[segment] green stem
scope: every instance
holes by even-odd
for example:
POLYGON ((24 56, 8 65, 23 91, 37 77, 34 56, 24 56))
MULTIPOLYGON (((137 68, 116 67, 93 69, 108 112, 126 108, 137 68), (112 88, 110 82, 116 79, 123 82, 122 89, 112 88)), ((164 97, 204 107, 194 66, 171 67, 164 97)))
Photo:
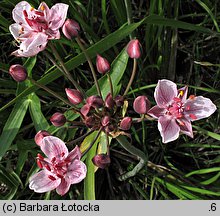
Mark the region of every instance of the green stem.
POLYGON ((65 76, 68 78, 66 74, 62 68, 57 64, 55 60, 46 49, 44 52, 44 53, 47 58, 52 62, 54 66, 56 66, 64 75, 65 76))
POLYGON ((116 138, 119 143, 120 143, 123 148, 133 155, 137 156, 139 160, 139 163, 130 171, 120 176, 119 179, 121 181, 126 180, 128 178, 135 176, 146 164, 148 160, 145 154, 140 150, 135 147, 129 143, 125 136, 124 136, 121 135, 116 138))
MULTIPOLYGON (((51 49, 55 57, 56 57, 60 64, 63 69, 63 70, 60 71, 63 72, 64 72, 68 79, 71 81, 75 88, 79 90, 84 96, 85 98, 85 93, 84 91, 72 77, 68 70, 67 69, 62 59, 56 49, 52 43, 49 43, 51 49)), ((57 68, 60 69, 60 67, 57 68)))
POLYGON ((113 86, 111 77, 108 71, 107 75, 109 82, 110 88, 110 92, 113 98, 114 98, 113 91, 113 86))
POLYGON ((55 97, 62 101, 66 104, 72 107, 73 110, 78 113, 79 111, 78 109, 73 107, 73 104, 72 104, 67 100, 61 96, 59 95, 58 94, 47 87, 43 85, 38 82, 37 82, 33 79, 30 77, 26 78, 33 84, 36 86, 38 86, 38 87, 43 89, 55 97))
MULTIPOLYGON (((131 24, 132 16, 131 6, 131 2, 127 0, 124 0, 125 5, 126 9, 127 18, 128 24, 129 26, 131 24)), ((130 39, 132 39, 132 34, 129 35, 130 39)))
POLYGON ((71 145, 76 143, 80 141, 89 135, 94 132, 94 130, 90 130, 90 131, 83 135, 73 140, 66 143, 67 145, 71 145))
POLYGON ((131 86, 135 76, 137 69, 137 61, 134 57, 133 66, 133 68, 131 76, 128 84, 126 89, 124 93, 124 96, 128 93, 129 89, 131 86))
POLYGON ((76 38, 75 38, 77 42, 85 56, 89 64, 89 66, 91 70, 92 74, 96 87, 97 91, 101 98, 102 98, 102 94, 100 89, 96 75, 96 73, 91 60, 87 53, 86 49, 85 49, 83 44, 82 44, 80 39, 78 35, 76 38))

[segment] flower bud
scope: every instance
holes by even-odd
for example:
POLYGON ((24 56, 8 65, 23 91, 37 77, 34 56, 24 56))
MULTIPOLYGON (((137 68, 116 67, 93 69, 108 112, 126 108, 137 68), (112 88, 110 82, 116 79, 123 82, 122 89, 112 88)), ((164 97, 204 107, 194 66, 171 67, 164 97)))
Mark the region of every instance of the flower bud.
POLYGON ((21 65, 17 64, 13 65, 9 68, 9 73, 15 81, 20 82, 21 82, 27 79, 27 72, 25 68, 21 65))
POLYGON ((86 103, 95 108, 101 108, 103 105, 103 101, 100 96, 93 96, 95 95, 91 96, 86 99, 86 103))
POLYGON ((78 35, 79 30, 80 32, 80 28, 79 24, 76 21, 71 19, 67 19, 64 24, 62 28, 62 30, 63 34, 67 37, 65 38, 71 39, 73 37, 77 37, 78 35))
POLYGON ((99 154, 95 156, 94 156, 92 160, 93 164, 98 167, 102 169, 104 169, 108 166, 109 166, 111 161, 109 155, 105 154, 99 154))
POLYGON ((86 104, 83 106, 82 107, 80 110, 81 114, 85 117, 87 116, 90 111, 92 107, 88 104, 86 104))
POLYGON ((150 102, 146 96, 139 96, 134 100, 133 107, 135 111, 136 112, 140 114, 146 114, 150 108, 150 102))
POLYGON ((67 88, 65 90, 68 98, 70 102, 74 105, 80 104, 83 100, 83 96, 81 92, 79 90, 67 88))
POLYGON ((66 123, 66 117, 61 113, 58 112, 54 113, 50 119, 51 123, 55 126, 57 127, 62 126, 66 123))
POLYGON ((119 107, 123 106, 124 102, 124 97, 120 95, 117 95, 115 98, 115 102, 117 107, 119 107))
POLYGON ((97 71, 102 74, 104 74, 110 70, 110 65, 108 61, 106 61, 108 60, 99 55, 97 55, 96 62, 97 71))
POLYGON ((106 97, 105 100, 105 105, 107 108, 112 109, 113 108, 115 103, 111 94, 110 92, 106 97))
POLYGON ((42 141, 44 137, 52 135, 50 133, 44 130, 41 130, 36 134, 34 139, 36 144, 39 146, 40 146, 42 141))
POLYGON ((101 121, 102 126, 104 127, 108 125, 110 121, 110 117, 108 116, 104 116, 101 121))
POLYGON ((132 118, 130 117, 125 117, 121 120, 120 124, 120 128, 123 130, 129 130, 131 127, 132 122, 132 118))
POLYGON ((140 48, 140 44, 138 40, 136 39, 134 39, 130 41, 127 46, 127 50, 126 48, 128 54, 130 58, 134 58, 136 59, 140 58, 141 54, 140 48))
POLYGON ((94 116, 88 116, 90 117, 86 117, 84 121, 85 125, 90 128, 92 128, 94 125, 95 120, 94 116))

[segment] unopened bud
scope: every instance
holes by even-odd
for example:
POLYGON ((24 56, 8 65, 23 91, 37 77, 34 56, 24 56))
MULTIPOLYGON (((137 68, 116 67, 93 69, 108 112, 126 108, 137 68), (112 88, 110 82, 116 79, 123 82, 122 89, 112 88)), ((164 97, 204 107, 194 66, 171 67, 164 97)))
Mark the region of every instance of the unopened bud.
POLYGON ((27 79, 27 72, 25 68, 21 65, 17 64, 13 65, 9 68, 9 73, 15 81, 20 82, 21 82, 27 79))
POLYGON ((57 127, 62 126, 66 123, 66 117, 61 113, 58 112, 54 113, 50 119, 51 123, 55 126, 57 127))
POLYGON ((99 55, 97 55, 96 62, 97 71, 102 74, 104 74, 110 70, 110 65, 108 61, 106 61, 108 60, 99 55))
POLYGON ((103 101, 101 97, 99 96, 93 96, 95 95, 91 96, 86 99, 86 103, 95 108, 101 108, 103 105, 103 101))
POLYGON ((85 117, 88 115, 92 107, 88 104, 86 104, 83 106, 82 107, 80 110, 81 114, 85 117))
POLYGON ((130 117, 125 117, 121 120, 120 125, 120 127, 122 130, 126 130, 125 131, 130 129, 131 127, 132 122, 132 118, 130 117))
POLYGON ((80 27, 78 23, 75 21, 71 19, 67 19, 64 24, 62 28, 62 31, 65 36, 69 39, 73 38, 71 37, 77 37, 78 35, 79 30, 80 32, 80 27))
POLYGON ((146 96, 139 96, 134 100, 133 107, 135 111, 136 112, 140 114, 146 114, 150 108, 150 102, 146 96))
POLYGON ((94 126, 95 118, 92 116, 88 116, 90 117, 86 117, 84 121, 84 122, 87 127, 92 128, 94 126))
POLYGON ((102 169, 104 169, 110 165, 111 161, 109 155, 105 154, 99 154, 95 156, 94 156, 92 160, 92 161, 94 164, 96 166, 102 169))
POLYGON ((127 50, 126 48, 128 54, 130 58, 134 58, 136 59, 140 58, 141 54, 140 45, 139 41, 136 39, 134 39, 130 41, 127 46, 127 50))
POLYGON ((108 116, 104 116, 101 121, 102 126, 104 127, 108 125, 110 121, 110 117, 108 116))
POLYGON ((36 144, 40 146, 44 137, 52 135, 50 133, 44 130, 41 130, 36 134, 34 139, 36 144))
POLYGON ((82 94, 79 90, 67 88, 65 90, 68 98, 71 103, 75 105, 80 104, 83 100, 83 96, 82 94))
POLYGON ((113 108, 115 103, 111 94, 110 92, 106 97, 105 100, 105 105, 107 108, 112 109, 113 108))
POLYGON ((117 95, 115 98, 115 102, 117 107, 119 107, 123 106, 124 102, 124 97, 120 95, 117 95))

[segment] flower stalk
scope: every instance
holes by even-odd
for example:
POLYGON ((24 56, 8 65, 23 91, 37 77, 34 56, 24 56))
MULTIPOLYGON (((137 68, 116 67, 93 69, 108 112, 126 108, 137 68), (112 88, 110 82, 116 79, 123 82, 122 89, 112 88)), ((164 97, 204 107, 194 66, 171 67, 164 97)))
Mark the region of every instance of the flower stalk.
POLYGON ((136 74, 137 68, 137 59, 134 58, 133 61, 133 68, 131 76, 129 82, 123 95, 125 96, 125 94, 126 96, 133 82, 134 78, 136 74))
MULTIPOLYGON (((56 98, 57 98, 62 101, 66 104, 72 107, 73 105, 67 100, 61 96, 59 95, 58 94, 47 87, 34 80, 34 79, 30 77, 26 78, 33 84, 38 87, 43 89, 52 95, 56 98)), ((79 113, 79 110, 77 108, 73 107, 72 109, 76 112, 79 113)))
POLYGON ((139 163, 130 171, 118 177, 120 178, 117 178, 121 181, 123 181, 131 177, 136 175, 147 163, 148 160, 145 154, 140 150, 135 147, 129 143, 125 136, 124 136, 121 135, 116 138, 119 143, 120 143, 123 148, 133 155, 137 156, 139 160, 139 163))
POLYGON ((83 44, 82 44, 79 36, 78 35, 75 39, 78 44, 80 48, 84 54, 87 60, 92 73, 96 88, 98 93, 101 98, 102 98, 102 95, 100 87, 98 83, 97 76, 96 78, 96 73, 91 60, 87 53, 86 49, 85 49, 83 44))

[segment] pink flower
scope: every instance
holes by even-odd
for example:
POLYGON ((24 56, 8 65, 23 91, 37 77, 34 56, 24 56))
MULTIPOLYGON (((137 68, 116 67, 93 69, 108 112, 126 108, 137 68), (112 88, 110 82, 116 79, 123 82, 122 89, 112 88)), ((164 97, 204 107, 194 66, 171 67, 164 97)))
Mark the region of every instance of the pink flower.
POLYGON ((162 137, 163 143, 167 143, 172 141, 178 138, 180 132, 181 132, 193 138, 193 135, 191 121, 193 121, 208 117, 216 111, 216 107, 211 100, 202 96, 190 96, 187 100, 187 91, 188 91, 187 87, 182 88, 178 90, 176 84, 171 81, 163 79, 164 80, 159 80, 155 90, 154 95, 157 105, 151 108, 147 113, 151 116, 158 119, 158 128, 162 137))
POLYGON ((45 136, 40 144, 41 149, 48 158, 44 158, 42 155, 38 154, 37 159, 37 163, 39 167, 43 169, 39 172, 35 174, 30 178, 29 183, 29 187, 33 190, 38 193, 42 193, 50 191, 56 188, 56 192, 60 195, 63 195, 68 192, 71 184, 75 184, 81 182, 85 178, 87 170, 86 165, 80 160, 81 156, 81 153, 78 146, 77 146, 69 153, 67 148, 64 142, 58 138, 53 136, 45 136))
POLYGON ((13 18, 16 23, 10 25, 9 29, 14 38, 20 43, 19 49, 13 52, 14 56, 24 57, 28 57, 33 56, 37 54, 41 51, 44 50, 47 44, 48 40, 53 39, 59 39, 60 35, 59 28, 63 25, 67 15, 68 6, 67 4, 59 3, 55 4, 50 10, 46 3, 42 2, 38 9, 34 9, 28 2, 22 1, 16 5, 12 12, 13 18))

